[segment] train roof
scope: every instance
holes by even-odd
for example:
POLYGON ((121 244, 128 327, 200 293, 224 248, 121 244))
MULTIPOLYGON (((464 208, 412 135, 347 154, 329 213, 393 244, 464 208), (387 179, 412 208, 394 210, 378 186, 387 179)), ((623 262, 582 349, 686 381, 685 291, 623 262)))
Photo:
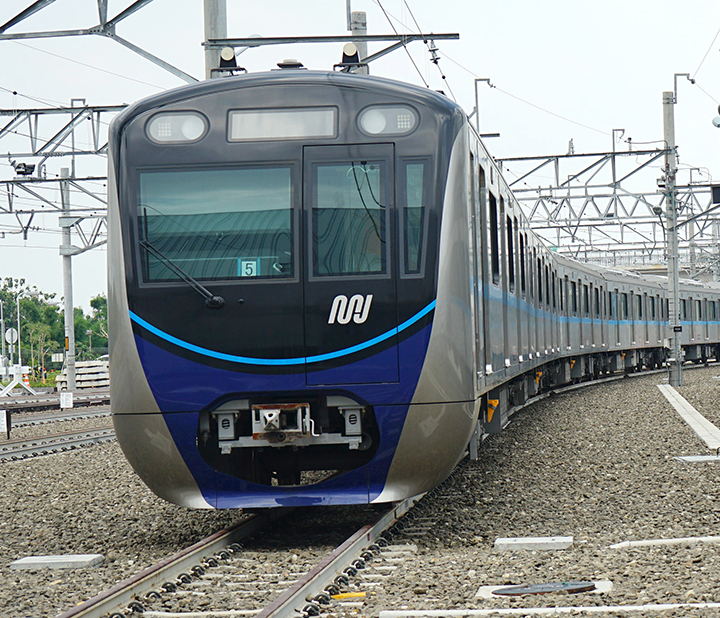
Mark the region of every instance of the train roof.
POLYGON ((466 114, 460 106, 439 92, 412 84, 377 76, 291 68, 268 71, 208 80, 175 88, 143 99, 132 104, 118 116, 113 124, 116 130, 133 117, 145 111, 194 97, 216 93, 221 93, 243 88, 265 85, 275 87, 311 86, 327 85, 339 88, 350 88, 376 91, 400 98, 411 99, 417 102, 451 114, 466 114))

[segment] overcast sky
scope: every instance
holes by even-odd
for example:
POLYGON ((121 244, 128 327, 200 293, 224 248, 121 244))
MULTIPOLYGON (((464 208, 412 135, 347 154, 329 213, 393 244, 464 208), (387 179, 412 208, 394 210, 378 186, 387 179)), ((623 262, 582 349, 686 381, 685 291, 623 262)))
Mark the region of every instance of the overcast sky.
MULTIPOLYGON (((612 149, 612 130, 622 128, 634 143, 660 148, 662 137, 662 92, 673 89, 673 73, 690 73, 697 84, 679 78, 675 119, 681 166, 679 183, 687 182, 692 167, 695 181, 712 176, 720 182, 720 130, 711 125, 720 101, 720 4, 715 0, 606 0, 602 3, 577 0, 443 0, 380 0, 353 0, 352 9, 367 11, 369 34, 393 33, 382 7, 400 32, 417 31, 415 20, 424 32, 460 33, 460 41, 438 41, 441 71, 431 63, 423 42, 410 43, 407 53, 401 49, 371 65, 374 74, 444 90, 470 112, 475 104, 474 78, 490 78, 496 89, 479 83, 481 131, 502 134, 486 142, 495 157, 565 154, 572 138, 575 152, 604 152, 612 149)), ((127 103, 184 83, 109 39, 93 36, 0 42, 0 109, 9 110, 68 104, 72 98, 84 98, 90 106, 127 103)), ((203 77, 203 0, 156 0, 118 25, 117 34, 199 78, 203 77)), ((315 0, 311 2, 227 0, 229 37, 264 36, 335 35, 346 34, 346 0, 315 0)), ((62 266, 58 251, 60 240, 57 215, 47 214, 32 221, 43 230, 30 233, 26 242, 16 233, 0 238, 0 276, 22 277, 43 291, 62 293, 62 266)), ((239 63, 253 73, 270 69, 284 58, 298 58, 310 69, 329 69, 341 59, 341 45, 320 44, 249 49, 239 57, 239 63)), ((96 0, 59 0, 7 32, 87 28, 98 23, 96 0)), ((105 250, 94 250, 74 259, 74 300, 88 310, 90 297, 106 291, 105 250)), ((77 159, 77 175, 105 174, 105 161, 77 159)), ((31 4, 31 0, 0 3, 0 25, 31 4)), ((4 138, 0 152, 28 150, 26 142, 4 138)), ((50 177, 71 164, 67 158, 54 158, 46 165, 50 177)), ((0 181, 14 177, 6 155, 0 161, 0 181)), ((109 0, 110 16, 115 16, 132 2, 109 0)), ((10 231, 16 222, 0 214, 0 230, 10 231)), ((33 204, 24 198, 20 203, 27 208, 33 204)), ((7 203, 5 192, 0 189, 0 200, 7 203)))

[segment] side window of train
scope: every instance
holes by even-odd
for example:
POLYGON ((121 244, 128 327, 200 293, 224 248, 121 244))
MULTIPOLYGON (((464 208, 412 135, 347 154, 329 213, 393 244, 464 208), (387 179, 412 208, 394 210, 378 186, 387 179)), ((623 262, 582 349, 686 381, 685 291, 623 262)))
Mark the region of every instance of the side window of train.
POLYGON ((577 285, 575 281, 571 281, 572 311, 573 316, 578 314, 578 304, 577 285))
POLYGON ((695 316, 697 321, 702 321, 703 319, 702 305, 702 301, 700 300, 696 300, 696 309, 695 316))
POLYGON ((716 308, 715 301, 708 301, 708 313, 709 311, 708 319, 712 321, 716 320, 716 308))
POLYGON ((550 306, 551 302, 550 283, 549 268, 546 263, 545 268, 545 289, 546 293, 545 296, 547 305, 550 306))
POLYGON ((651 297, 648 297, 649 305, 649 319, 653 321, 656 319, 655 299, 653 296, 649 296, 651 297))
POLYGON ((680 319, 683 320, 687 320, 687 306, 686 299, 680 299, 680 319))
POLYGON ((557 310, 556 288, 556 274, 554 270, 552 273, 552 286, 551 284, 552 292, 552 306, 553 310, 557 310))
POLYGON ((629 313, 628 308, 629 310, 628 303, 628 293, 622 293, 621 298, 621 319, 626 320, 628 319, 629 313))
POLYGON ((500 283, 499 226, 497 207, 497 201, 492 192, 489 194, 488 209, 488 223, 490 239, 490 258, 492 282, 498 286, 500 283))
POLYGON ((600 318, 600 289, 596 287, 594 289, 594 298, 595 312, 595 316, 596 318, 600 318))
POLYGON ((427 217, 426 208, 430 198, 428 177, 430 166, 430 161, 426 159, 418 160, 401 160, 400 173, 401 198, 403 241, 403 274, 421 274, 424 259, 426 239, 427 217))
POLYGON ((559 290, 559 306, 560 312, 564 313, 565 309, 566 282, 558 277, 559 290))
POLYGON ((537 278, 538 302, 541 306, 543 302, 543 272, 542 261, 540 257, 536 258, 537 278))
POLYGON ((520 289, 523 296, 526 294, 526 247, 525 236, 522 232, 519 235, 519 248, 520 254, 519 258, 520 272, 520 289))
POLYGON ((637 300, 637 319, 640 319, 639 320, 643 318, 643 299, 642 295, 639 294, 636 296, 637 300))
POLYGON ((534 272, 535 254, 535 250, 533 247, 532 252, 528 251, 528 281, 529 295, 531 300, 534 299, 534 272))
POLYGON ((587 284, 583 284, 583 317, 589 317, 589 310, 590 312, 589 305, 590 305, 589 300, 589 289, 587 284))
POLYGON ((508 267, 508 286, 511 293, 515 293, 515 261, 514 238, 514 229, 513 221, 510 216, 506 216, 506 243, 508 267))

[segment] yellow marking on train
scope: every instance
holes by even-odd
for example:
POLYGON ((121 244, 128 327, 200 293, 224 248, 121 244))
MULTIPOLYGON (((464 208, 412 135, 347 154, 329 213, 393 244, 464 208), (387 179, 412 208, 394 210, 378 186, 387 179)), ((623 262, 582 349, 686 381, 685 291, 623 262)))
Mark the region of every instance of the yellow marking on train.
POLYGON ((538 384, 543 374, 543 372, 542 371, 538 371, 537 373, 536 371, 536 375, 535 379, 537 385, 538 384))
POLYGON ((570 361, 570 364, 571 370, 573 369, 576 362, 576 360, 574 359, 570 361))
POLYGON ((492 422, 491 421, 495 411, 499 404, 499 399, 494 399, 492 400, 488 399, 488 422, 492 422))

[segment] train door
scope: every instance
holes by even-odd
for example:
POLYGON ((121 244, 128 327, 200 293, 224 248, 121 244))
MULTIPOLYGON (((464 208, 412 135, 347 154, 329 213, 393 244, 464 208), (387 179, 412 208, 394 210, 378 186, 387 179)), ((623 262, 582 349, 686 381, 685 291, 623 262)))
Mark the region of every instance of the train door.
POLYGON ((525 322, 523 318, 522 302, 525 294, 524 285, 524 267, 522 263, 524 254, 522 235, 520 231, 518 218, 514 218, 514 225, 516 244, 517 249, 516 256, 516 274, 517 278, 515 292, 516 320, 517 340, 517 358, 513 361, 517 363, 525 353, 526 340, 523 326, 525 322))
POLYGON ((608 338, 607 317, 607 296, 604 287, 600 286, 600 335, 601 347, 607 347, 608 338))
POLYGON ((709 339, 709 328, 708 307, 708 303, 707 299, 703 299, 703 303, 705 311, 703 313, 704 333, 706 342, 709 339))
POLYGON ((383 145, 367 145, 304 147, 303 214, 307 260, 303 272, 306 375, 307 385, 320 385, 397 382, 399 378, 396 329, 398 316, 395 267, 397 260, 394 244, 395 228, 393 146, 383 145), (328 364, 342 357, 359 353, 351 372, 328 364), (373 354, 363 355, 361 351, 372 348, 373 354))
POLYGON ((564 351, 571 349, 571 333, 570 326, 571 304, 571 298, 569 292, 569 282, 567 274, 562 281, 564 300, 564 309, 565 330, 564 351))
POLYGON ((519 307, 520 337, 521 345, 520 352, 522 356, 521 360, 527 360, 530 349, 529 329, 530 317, 530 311, 528 285, 527 264, 527 238, 525 232, 519 233, 519 257, 520 279, 520 296, 519 307))
POLYGON ((485 374, 484 318, 485 314, 484 303, 484 285, 486 280, 483 261, 484 252, 483 215, 484 205, 485 177, 484 170, 480 164, 475 167, 475 158, 471 153, 471 190, 473 214, 472 219, 473 226, 474 270, 473 275, 475 282, 474 298, 476 315, 475 330, 475 348, 477 375, 478 379, 485 374))

